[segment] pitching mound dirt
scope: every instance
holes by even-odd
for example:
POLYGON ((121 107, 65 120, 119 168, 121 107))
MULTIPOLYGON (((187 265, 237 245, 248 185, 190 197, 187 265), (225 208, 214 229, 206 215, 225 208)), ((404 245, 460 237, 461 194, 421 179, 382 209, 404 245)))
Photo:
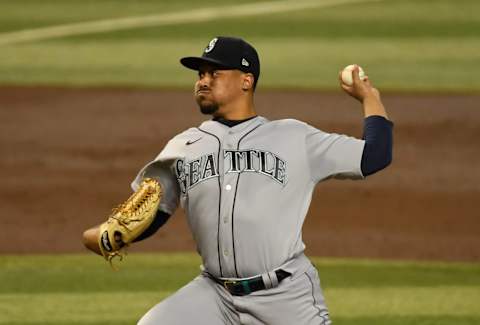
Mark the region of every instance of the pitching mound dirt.
MULTIPOLYGON (((100 223, 114 206, 126 198, 130 192, 129 184, 140 168, 160 151, 170 137, 189 127, 197 125, 206 118, 199 113, 189 92, 173 91, 122 89, 80 89, 5 87, 0 89, 1 146, 0 175, 2 182, 0 190, 1 222, 0 253, 82 252, 81 232, 88 227, 100 223)), ((480 213, 477 204, 480 197, 480 122, 479 95, 452 96, 442 95, 385 95, 384 100, 394 124, 394 162, 388 169, 361 181, 329 181, 318 184, 304 228, 304 238, 309 255, 449 260, 480 260, 480 213)), ((257 95, 257 108, 259 113, 271 119, 297 118, 328 132, 344 133, 362 137, 362 114, 360 105, 342 93, 260 91, 257 95)), ((194 250, 194 245, 182 212, 178 212, 155 236, 133 247, 133 251, 180 250, 194 250)))

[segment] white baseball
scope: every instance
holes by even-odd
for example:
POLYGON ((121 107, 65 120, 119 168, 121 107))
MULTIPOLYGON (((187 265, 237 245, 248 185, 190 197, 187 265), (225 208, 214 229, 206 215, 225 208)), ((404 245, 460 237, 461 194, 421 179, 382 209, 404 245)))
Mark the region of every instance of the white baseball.
MULTIPOLYGON (((348 85, 349 86, 353 85, 353 79, 352 72, 354 68, 354 65, 347 65, 343 70, 341 74, 341 78, 344 84, 348 85)), ((364 71, 360 66, 359 69, 359 76, 361 80, 365 80, 365 75, 364 71)))

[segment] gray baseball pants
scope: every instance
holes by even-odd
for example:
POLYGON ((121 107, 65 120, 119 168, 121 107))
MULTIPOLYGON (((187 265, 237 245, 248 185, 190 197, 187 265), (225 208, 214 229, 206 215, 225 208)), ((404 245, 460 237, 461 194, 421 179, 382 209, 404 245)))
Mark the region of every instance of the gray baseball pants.
POLYGON ((257 325, 263 324, 272 325, 327 325, 331 324, 321 288, 318 273, 314 266, 310 264, 306 269, 300 271, 285 279, 276 287, 268 289, 257 291, 245 296, 233 296, 222 286, 216 282, 205 272, 201 274, 174 294, 155 306, 142 317, 137 325, 183 325, 187 324, 206 325, 242 324, 257 325))

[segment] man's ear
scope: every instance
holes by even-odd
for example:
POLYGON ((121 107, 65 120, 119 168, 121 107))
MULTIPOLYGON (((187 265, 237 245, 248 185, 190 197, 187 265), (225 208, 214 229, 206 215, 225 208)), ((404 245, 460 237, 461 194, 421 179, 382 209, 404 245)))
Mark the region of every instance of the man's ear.
POLYGON ((249 89, 253 89, 254 82, 254 78, 253 74, 249 73, 245 73, 243 77, 242 84, 242 88, 244 91, 248 91, 249 89))

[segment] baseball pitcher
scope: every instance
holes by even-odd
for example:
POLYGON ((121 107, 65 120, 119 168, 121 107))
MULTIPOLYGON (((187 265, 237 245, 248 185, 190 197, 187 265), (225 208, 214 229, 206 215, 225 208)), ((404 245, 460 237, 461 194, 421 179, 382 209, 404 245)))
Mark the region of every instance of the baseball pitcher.
POLYGON ((121 254, 125 246, 148 237, 161 227, 180 205, 184 209, 202 261, 202 271, 193 281, 149 310, 139 321, 140 325, 175 324, 220 325, 224 324, 315 325, 331 324, 317 271, 304 254, 305 245, 302 240, 302 228, 316 183, 332 178, 362 179, 388 166, 392 158, 392 123, 388 119, 378 91, 367 77, 360 79, 358 65, 353 68, 351 86, 339 81, 344 91, 361 102, 364 110, 364 135, 362 139, 324 132, 298 120, 290 119, 272 121, 256 114, 253 96, 260 76, 260 62, 256 49, 242 39, 231 37, 217 37, 210 41, 200 57, 184 57, 180 61, 184 66, 198 72, 194 95, 201 112, 212 118, 173 137, 158 155, 141 169, 132 184, 134 192, 128 200, 115 209, 103 224, 84 232, 84 245, 109 260, 121 254))

